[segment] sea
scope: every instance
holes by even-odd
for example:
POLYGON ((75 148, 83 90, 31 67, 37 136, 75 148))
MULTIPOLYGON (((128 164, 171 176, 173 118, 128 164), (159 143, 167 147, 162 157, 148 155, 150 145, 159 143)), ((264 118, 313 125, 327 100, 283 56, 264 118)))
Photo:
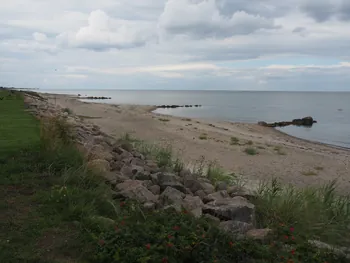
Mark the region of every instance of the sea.
POLYGON ((156 113, 185 117, 227 121, 232 122, 255 123, 262 121, 269 122, 288 121, 309 116, 313 117, 318 122, 311 127, 302 127, 290 126, 277 129, 283 132, 296 137, 312 141, 324 143, 346 148, 350 148, 350 92, 287 92, 265 91, 185 91, 136 90, 60 90, 39 90, 39 92, 45 92, 61 94, 80 94, 83 96, 100 96, 111 97, 111 100, 93 100, 93 102, 99 102, 113 104, 165 105, 174 105, 199 104, 203 107, 193 108, 157 109, 156 113))

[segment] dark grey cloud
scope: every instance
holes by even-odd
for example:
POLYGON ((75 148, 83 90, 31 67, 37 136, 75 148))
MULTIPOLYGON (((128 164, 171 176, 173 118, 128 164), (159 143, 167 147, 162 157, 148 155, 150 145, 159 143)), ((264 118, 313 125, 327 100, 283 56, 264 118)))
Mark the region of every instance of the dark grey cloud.
POLYGON ((221 14, 227 17, 231 16, 236 12, 240 11, 244 11, 249 14, 258 15, 266 17, 280 17, 289 12, 290 12, 293 7, 288 1, 264 0, 216 0, 216 4, 221 14))
POLYGON ((300 6, 301 11, 305 13, 314 19, 318 22, 324 22, 332 18, 346 21, 350 19, 350 0, 341 0, 337 1, 333 0, 303 0, 300 6))

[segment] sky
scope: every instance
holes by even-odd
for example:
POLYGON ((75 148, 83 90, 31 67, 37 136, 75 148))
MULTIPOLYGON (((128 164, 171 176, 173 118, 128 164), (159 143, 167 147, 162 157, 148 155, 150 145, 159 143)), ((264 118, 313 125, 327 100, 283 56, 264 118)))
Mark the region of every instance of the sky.
POLYGON ((172 90, 176 89, 205 90, 267 90, 350 91, 350 0, 127 0, 12 0, 0 2, 0 86, 12 86, 22 88, 61 89, 155 89, 172 90))

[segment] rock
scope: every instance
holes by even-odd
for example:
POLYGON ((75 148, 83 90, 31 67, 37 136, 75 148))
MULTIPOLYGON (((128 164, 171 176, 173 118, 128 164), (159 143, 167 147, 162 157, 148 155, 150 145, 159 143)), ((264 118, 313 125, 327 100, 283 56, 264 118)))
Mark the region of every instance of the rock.
POLYGON ((122 190, 119 194, 126 198, 136 200, 141 203, 153 202, 156 203, 157 201, 157 197, 152 193, 149 190, 137 181, 133 181, 139 183, 134 184, 126 181, 126 182, 117 185, 118 189, 122 188, 121 185, 124 184, 123 187, 125 186, 125 190, 122 190))
POLYGON ((211 221, 219 223, 220 221, 220 219, 216 217, 209 214, 204 214, 203 216, 211 221))
POLYGON ((180 204, 171 204, 173 205, 168 205, 164 207, 163 206, 163 210, 164 210, 171 213, 172 212, 181 212, 182 210, 182 208, 180 204))
POLYGON ((133 188, 141 186, 145 186, 145 185, 144 181, 132 180, 128 179, 130 180, 127 180, 122 183, 120 183, 116 185, 116 189, 119 191, 121 191, 131 188, 133 188))
POLYGON ((104 136, 100 135, 96 136, 94 136, 93 139, 93 143, 96 144, 102 144, 106 142, 104 141, 106 141, 104 136))
POLYGON ((233 236, 237 237, 238 239, 244 237, 242 236, 250 230, 254 228, 253 224, 248 223, 239 221, 229 220, 231 221, 227 221, 221 222, 220 221, 219 228, 228 233, 233 234, 233 236))
MULTIPOLYGON (((144 168, 142 166, 132 165, 131 166, 131 171, 133 176, 135 176, 137 174, 143 174, 144 172, 144 168)), ((148 178, 146 179, 144 180, 146 180, 150 179, 148 178)))
POLYGON ((228 186, 226 182, 220 181, 218 183, 217 181, 216 187, 216 191, 218 191, 227 190, 228 186))
POLYGON ((194 193, 200 190, 203 190, 206 194, 210 194, 214 192, 215 191, 215 187, 209 183, 195 179, 185 179, 184 181, 184 185, 187 189, 188 188, 194 193))
POLYGON ((130 179, 130 178, 127 177, 122 175, 123 174, 117 173, 115 174, 116 182, 117 184, 122 183, 130 179))
POLYGON ((230 186, 227 191, 229 195, 229 196, 233 197, 240 196, 245 198, 249 200, 254 200, 256 197, 256 192, 247 188, 239 186, 230 186))
POLYGON ((109 161, 113 160, 113 156, 111 152, 107 149, 105 148, 101 145, 94 145, 90 150, 89 159, 103 159, 109 161))
POLYGON ((159 172, 159 168, 156 162, 149 160, 148 159, 145 163, 145 167, 144 165, 145 170, 151 172, 151 173, 155 173, 159 172))
POLYGON ((253 223, 255 219, 255 206, 246 199, 242 197, 233 197, 235 198, 218 199, 220 200, 213 201, 207 204, 203 208, 203 212, 213 215, 223 220, 230 220, 239 221, 247 223, 253 223))
POLYGON ((181 192, 176 189, 171 187, 167 187, 164 192, 159 196, 160 200, 163 205, 168 205, 177 204, 181 205, 184 198, 185 198, 185 194, 181 192))
POLYGON ((122 169, 120 171, 122 175, 127 177, 131 179, 133 176, 133 171, 131 167, 132 166, 127 165, 123 165, 122 169))
POLYGON ((152 179, 153 184, 159 185, 158 184, 158 175, 156 174, 151 174, 150 177, 151 181, 152 179))
POLYGON ((182 201, 182 205, 186 210, 191 211, 197 208, 201 208, 205 205, 204 204, 200 198, 201 197, 195 196, 186 195, 186 196, 182 201))
POLYGON ((120 159, 125 161, 126 159, 128 162, 128 163, 132 162, 130 161, 133 160, 134 157, 133 156, 130 152, 124 151, 119 155, 119 157, 120 159))
POLYGON ((266 228, 267 229, 253 229, 249 230, 246 234, 246 237, 249 238, 256 240, 265 241, 272 235, 273 231, 274 230, 270 229, 266 228))
POLYGON ((160 186, 158 185, 153 185, 148 188, 154 195, 159 195, 160 193, 160 186))
POLYGON ((190 214, 196 218, 200 218, 201 217, 203 213, 202 212, 202 208, 199 207, 190 211, 190 214))
POLYGON ((105 183, 110 185, 114 185, 114 187, 117 183, 117 175, 115 173, 111 172, 104 172, 106 173, 102 173, 101 176, 105 179, 105 183))
POLYGON ((206 203, 223 199, 228 198, 229 196, 227 192, 228 191, 220 191, 218 192, 217 192, 210 194, 203 198, 203 202, 206 203))
POLYGON ((137 172, 134 176, 134 179, 137 180, 149 180, 151 179, 150 174, 149 172, 145 171, 141 172, 137 172))
POLYGON ((132 166, 133 165, 140 166, 144 167, 145 166, 145 162, 142 160, 137 158, 133 158, 131 161, 132 166))
POLYGON ((150 211, 154 211, 156 208, 156 204, 152 202, 146 202, 143 206, 145 210, 150 211))
POLYGON ((111 170, 114 171, 120 171, 124 165, 125 164, 120 161, 112 161, 110 162, 111 170))
POLYGON ((185 187, 179 182, 179 180, 175 174, 169 173, 157 173, 158 183, 162 190, 166 189, 167 187, 171 187, 176 189, 182 192, 182 193, 186 193, 185 187))
POLYGON ((91 161, 90 160, 87 164, 87 167, 97 172, 103 173, 111 171, 110 170, 110 166, 109 162, 103 159, 96 159, 91 161))
POLYGON ((314 247, 319 248, 317 249, 322 249, 331 251, 335 254, 341 257, 346 257, 344 258, 350 259, 350 251, 348 248, 342 247, 336 247, 326 243, 316 240, 308 240, 308 243, 314 247))
POLYGON ((193 196, 193 194, 189 188, 185 188, 186 192, 186 195, 189 195, 193 196))
POLYGON ((198 196, 203 200, 207 195, 203 190, 202 190, 200 190, 194 193, 196 194, 193 195, 198 196))

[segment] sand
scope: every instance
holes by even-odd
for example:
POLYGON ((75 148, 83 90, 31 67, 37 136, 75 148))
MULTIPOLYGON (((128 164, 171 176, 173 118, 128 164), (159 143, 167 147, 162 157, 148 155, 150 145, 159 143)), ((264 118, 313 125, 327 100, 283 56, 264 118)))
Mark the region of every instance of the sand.
POLYGON ((339 192, 345 194, 350 193, 350 154, 349 150, 295 138, 273 129, 260 126, 256 124, 232 123, 205 119, 191 119, 155 114, 151 112, 154 108, 153 106, 123 105, 115 105, 96 103, 87 103, 67 95, 46 95, 51 101, 65 108, 69 108, 76 114, 84 117, 86 121, 100 126, 102 131, 115 137, 119 137, 127 132, 136 138, 150 142, 155 142, 165 145, 170 145, 183 161, 190 165, 204 157, 207 162, 217 161, 225 170, 239 174, 248 182, 258 182, 262 180, 267 180, 273 177, 278 178, 281 182, 299 187, 322 185, 337 178, 339 192), (255 155, 249 155, 245 152, 245 148, 253 148, 259 153, 255 155), (237 145, 231 145, 231 137, 235 137, 239 140, 237 145))

